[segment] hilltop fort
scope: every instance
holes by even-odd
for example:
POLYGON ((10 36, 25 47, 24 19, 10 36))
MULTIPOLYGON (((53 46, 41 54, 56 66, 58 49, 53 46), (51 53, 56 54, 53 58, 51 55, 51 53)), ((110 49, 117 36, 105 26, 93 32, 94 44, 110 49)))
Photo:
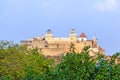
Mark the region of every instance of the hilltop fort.
POLYGON ((86 46, 90 46, 89 53, 92 56, 96 56, 97 52, 98 53, 104 54, 104 49, 99 46, 98 47, 97 39, 94 37, 92 40, 88 40, 87 36, 85 35, 86 34, 82 32, 78 37, 76 33, 77 32, 73 29, 69 32, 69 36, 67 37, 54 37, 53 33, 50 29, 48 30, 47 31, 45 36, 39 36, 35 38, 32 38, 27 40, 23 40, 21 41, 21 45, 26 45, 28 49, 32 49, 37 48, 39 52, 47 56, 49 55, 50 56, 56 56, 62 54, 67 54, 65 53, 69 52, 71 44, 72 42, 74 45, 75 51, 76 53, 80 53, 83 49, 86 46))

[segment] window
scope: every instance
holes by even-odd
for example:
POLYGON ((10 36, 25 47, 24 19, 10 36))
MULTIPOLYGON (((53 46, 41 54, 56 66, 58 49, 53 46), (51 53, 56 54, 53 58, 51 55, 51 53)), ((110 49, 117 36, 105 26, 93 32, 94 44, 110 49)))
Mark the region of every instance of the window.
POLYGON ((83 41, 84 41, 83 37, 82 40, 83 41))

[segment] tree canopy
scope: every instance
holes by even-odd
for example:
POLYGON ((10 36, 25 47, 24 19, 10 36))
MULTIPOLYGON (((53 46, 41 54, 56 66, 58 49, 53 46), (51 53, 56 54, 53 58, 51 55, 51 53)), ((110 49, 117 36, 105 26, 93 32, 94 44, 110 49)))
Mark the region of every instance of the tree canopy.
POLYGON ((120 52, 118 52, 112 56, 111 56, 109 60, 105 57, 107 56, 98 53, 96 57, 93 57, 89 55, 89 50, 88 52, 89 46, 86 46, 81 53, 75 53, 74 50, 74 45, 72 44, 70 48, 70 52, 66 53, 66 55, 60 57, 59 61, 60 62, 56 64, 54 60, 55 59, 53 59, 46 57, 38 52, 37 48, 36 48, 32 50, 27 50, 27 47, 25 46, 21 46, 12 42, 6 41, 0 41, 0 80, 120 80, 120 52))

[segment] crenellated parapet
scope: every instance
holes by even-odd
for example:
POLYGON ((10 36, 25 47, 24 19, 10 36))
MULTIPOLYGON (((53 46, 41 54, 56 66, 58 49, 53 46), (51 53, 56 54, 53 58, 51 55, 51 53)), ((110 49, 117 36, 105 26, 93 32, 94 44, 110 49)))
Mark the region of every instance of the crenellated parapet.
POLYGON ((28 49, 31 49, 38 48, 39 52, 45 55, 51 55, 51 56, 55 55, 64 54, 68 52, 69 52, 71 44, 72 43, 73 43, 75 48, 75 52, 80 53, 83 49, 86 46, 90 46, 89 53, 91 56, 95 56, 98 53, 104 54, 104 49, 100 47, 99 47, 97 39, 95 37, 91 40, 88 39, 84 32, 82 32, 78 37, 75 30, 74 29, 70 30, 69 35, 68 33, 68 37, 54 37, 53 33, 50 29, 46 32, 45 36, 39 36, 35 38, 32 38, 27 40, 21 41, 21 45, 26 45, 28 49))

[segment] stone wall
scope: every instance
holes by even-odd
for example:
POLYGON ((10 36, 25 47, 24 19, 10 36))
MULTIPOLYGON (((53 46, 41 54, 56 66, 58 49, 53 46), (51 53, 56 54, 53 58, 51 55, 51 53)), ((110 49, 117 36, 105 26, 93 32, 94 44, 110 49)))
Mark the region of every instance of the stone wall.
POLYGON ((64 52, 64 48, 58 48, 60 49, 54 48, 45 48, 43 49, 42 49, 41 53, 48 56, 48 55, 53 56, 55 56, 66 53, 64 52))

